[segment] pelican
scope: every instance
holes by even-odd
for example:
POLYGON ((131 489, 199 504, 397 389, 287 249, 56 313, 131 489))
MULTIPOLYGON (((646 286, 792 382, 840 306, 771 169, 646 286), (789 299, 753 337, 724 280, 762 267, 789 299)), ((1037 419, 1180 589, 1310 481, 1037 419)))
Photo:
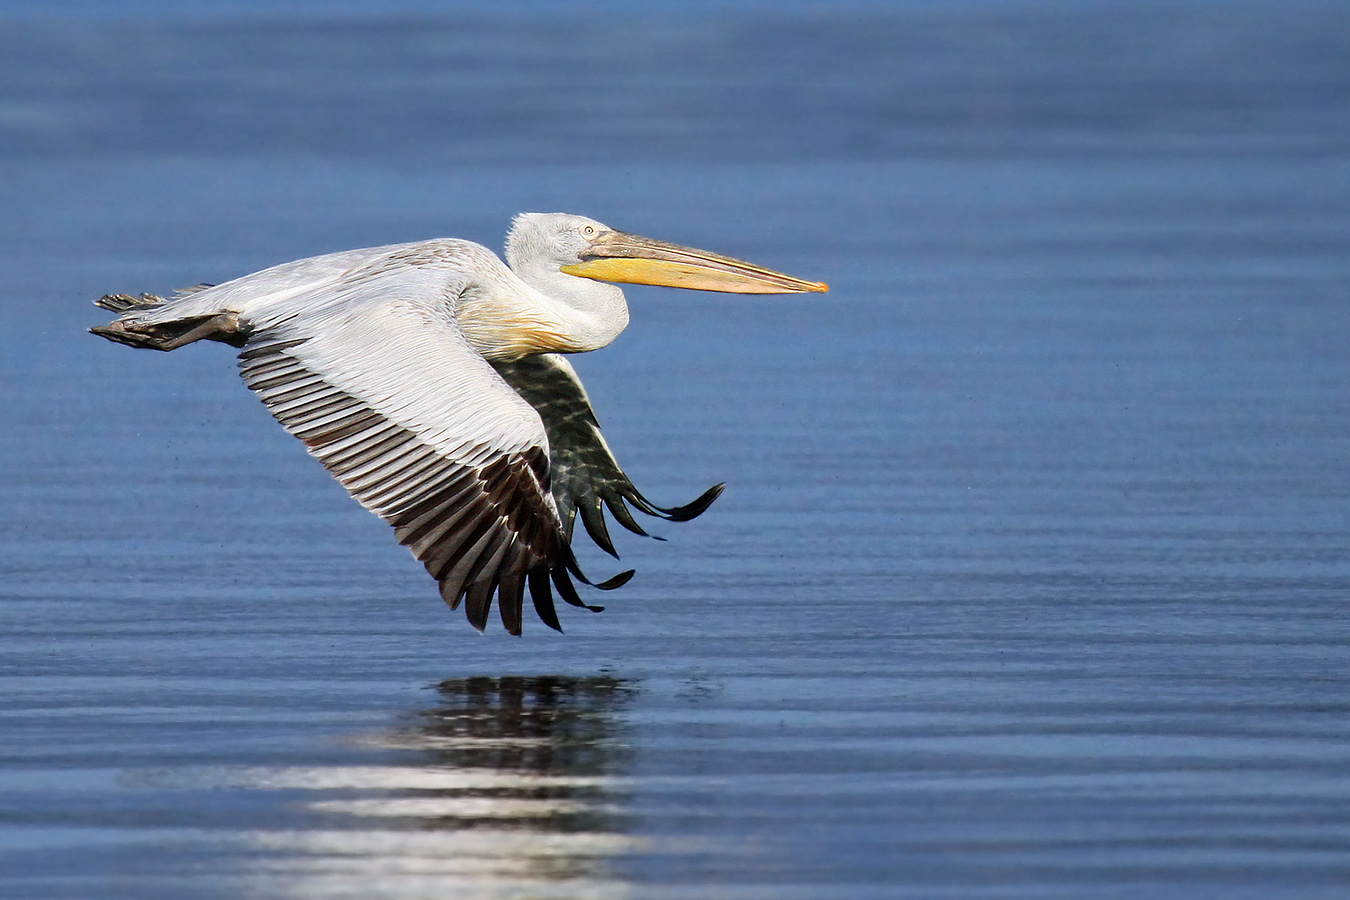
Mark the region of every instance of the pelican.
POLYGON ((241 376, 277 419, 365 507, 384 519, 439 584, 440 595, 452 610, 464 603, 468 621, 481 632, 486 626, 494 593, 505 630, 520 635, 525 590, 542 622, 561 632, 550 586, 570 605, 600 611, 582 600, 571 578, 606 591, 628 582, 632 569, 595 585, 584 577, 571 548, 575 516, 598 546, 617 558, 601 504, 628 530, 645 535, 625 503, 650 516, 683 522, 702 514, 723 490, 719 483, 685 506, 659 508, 635 489, 604 441, 586 393, 565 355, 609 345, 629 323, 621 282, 733 293, 824 292, 827 287, 722 255, 624 233, 580 215, 525 213, 514 217, 506 242, 506 264, 483 245, 459 239, 441 239, 347 251, 293 261, 223 283, 182 289, 169 299, 151 294, 107 294, 95 304, 121 316, 90 332, 133 347, 169 351, 204 338, 238 347, 241 376))

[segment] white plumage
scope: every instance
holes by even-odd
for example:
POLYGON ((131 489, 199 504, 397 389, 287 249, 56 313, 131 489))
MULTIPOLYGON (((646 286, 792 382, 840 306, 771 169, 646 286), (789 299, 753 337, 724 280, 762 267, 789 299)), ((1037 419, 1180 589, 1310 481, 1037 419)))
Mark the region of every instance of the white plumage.
MULTIPOLYGON (((560 353, 583 352, 609 344, 627 325, 628 311, 621 289, 598 279, 742 292, 822 291, 826 287, 718 255, 626 234, 581 216, 524 213, 515 219, 507 244, 509 267, 478 243, 446 239, 341 252, 279 265, 223 284, 187 289, 169 301, 149 294, 104 296, 98 304, 123 315, 92 332, 131 346, 168 350, 205 338, 240 346, 241 374, 282 425, 304 443, 358 501, 393 525, 397 536, 438 580, 444 600, 454 609, 462 601, 475 628, 483 629, 494 593, 506 629, 519 634, 526 588, 542 620, 559 629, 549 583, 569 604, 583 605, 568 575, 584 580, 569 547, 576 512, 599 545, 613 553, 601 510, 602 502, 623 525, 641 534, 624 501, 649 514, 680 521, 700 514, 720 493, 720 484, 686 507, 663 510, 638 494, 605 445, 582 387, 560 353)), ((628 580, 627 571, 598 587, 610 589, 628 580)))

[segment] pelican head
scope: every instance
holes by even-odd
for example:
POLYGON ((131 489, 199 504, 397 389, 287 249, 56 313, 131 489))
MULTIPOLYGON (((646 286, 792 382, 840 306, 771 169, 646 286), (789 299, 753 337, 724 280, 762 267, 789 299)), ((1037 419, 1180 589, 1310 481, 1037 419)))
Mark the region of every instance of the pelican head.
POLYGON ((656 285, 717 292, 770 294, 828 291, 827 285, 797 278, 730 257, 622 232, 587 217, 567 214, 522 213, 515 218, 507 244, 507 259, 513 270, 529 270, 541 263, 566 275, 605 282, 656 285))

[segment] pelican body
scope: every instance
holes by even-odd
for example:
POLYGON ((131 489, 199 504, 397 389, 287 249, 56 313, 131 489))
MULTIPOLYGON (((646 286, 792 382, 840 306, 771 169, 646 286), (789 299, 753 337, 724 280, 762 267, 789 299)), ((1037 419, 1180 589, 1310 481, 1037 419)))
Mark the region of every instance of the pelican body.
MULTIPOLYGON (((644 534, 626 504, 648 515, 681 522, 701 514, 723 490, 718 484, 686 506, 660 508, 639 494, 610 452, 584 390, 564 355, 606 347, 630 320, 620 282, 738 293, 785 293, 828 290, 823 286, 728 257, 628 234, 579 215, 525 213, 516 217, 508 234, 505 264, 487 248, 467 240, 443 239, 347 251, 289 262, 226 283, 187 288, 168 300, 151 294, 103 296, 96 304, 121 316, 91 332, 130 346, 168 351, 205 338, 236 346, 243 379, 287 431, 299 438, 356 499, 395 528, 395 536, 426 566, 451 610, 463 603, 472 626, 484 630, 494 594, 505 629, 519 635, 526 590, 541 620, 560 631, 552 590, 570 604, 599 611, 581 600, 572 577, 589 585, 570 548, 576 514, 597 545, 615 556, 601 504, 627 529, 644 534)), ((593 587, 610 590, 628 581, 631 569, 593 587)))

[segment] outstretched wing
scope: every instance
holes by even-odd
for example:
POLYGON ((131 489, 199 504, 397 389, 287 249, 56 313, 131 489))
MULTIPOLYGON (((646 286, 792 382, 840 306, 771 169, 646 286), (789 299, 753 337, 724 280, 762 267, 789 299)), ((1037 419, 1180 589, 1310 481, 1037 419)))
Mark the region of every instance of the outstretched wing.
MULTIPOLYGON (((434 266, 412 266, 348 276, 320 302, 292 305, 305 312, 257 321, 239 358, 243 378, 288 431, 298 437, 358 501, 393 525, 396 534, 439 583, 442 597, 454 609, 463 600, 470 623, 483 630, 495 592, 506 630, 520 634, 526 586, 542 621, 560 631, 549 581, 570 604, 583 605, 567 573, 582 579, 551 494, 547 436, 538 414, 496 374, 486 360, 470 346, 454 321, 454 289, 434 266)), ((630 572, 600 587, 617 587, 630 572)))
POLYGON ((620 467, 604 439, 584 389, 570 364, 559 354, 541 354, 509 362, 493 361, 491 365, 503 379, 536 410, 546 431, 551 453, 552 493, 567 541, 571 539, 575 515, 579 512, 586 531, 600 547, 617 557, 603 517, 602 502, 620 524, 639 535, 646 535, 625 504, 625 500, 645 514, 673 521, 685 521, 702 514, 721 493, 725 485, 718 484, 684 507, 665 508, 654 505, 639 492, 620 467))

